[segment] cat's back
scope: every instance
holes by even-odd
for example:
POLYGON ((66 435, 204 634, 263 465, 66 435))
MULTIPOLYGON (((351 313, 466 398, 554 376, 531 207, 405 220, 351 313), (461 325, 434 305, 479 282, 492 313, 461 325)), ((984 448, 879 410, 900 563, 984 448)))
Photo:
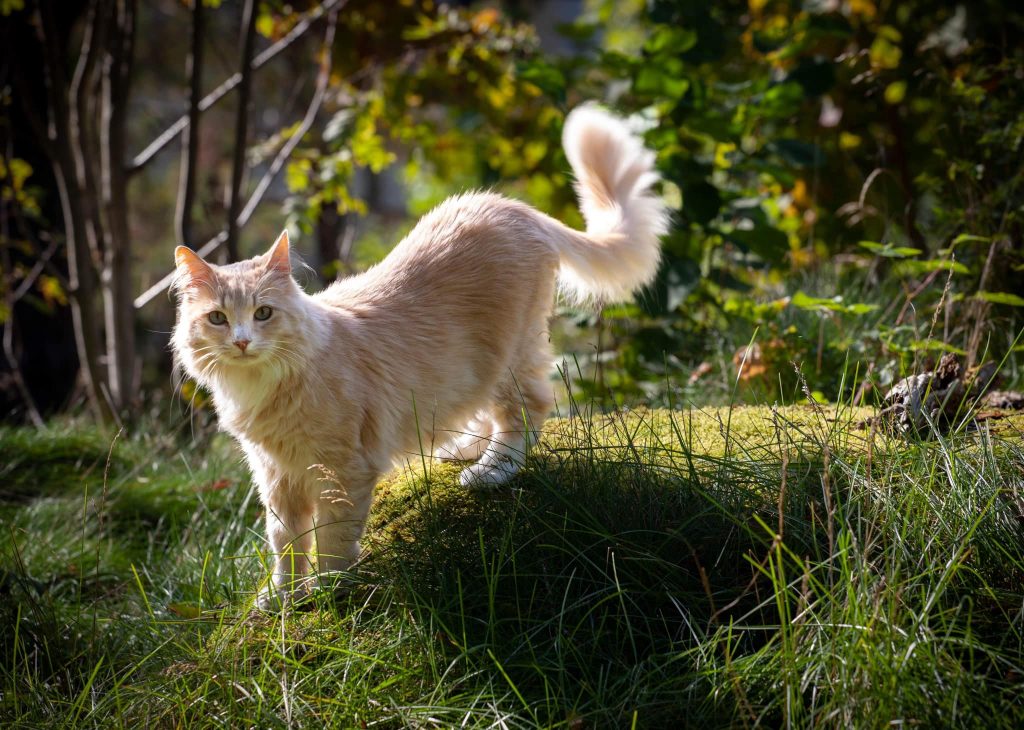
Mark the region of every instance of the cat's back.
POLYGON ((526 204, 495 193, 474 192, 448 198, 422 217, 413 229, 381 262, 362 274, 336 282, 318 296, 326 303, 355 303, 364 298, 395 297, 405 293, 414 295, 442 286, 449 290, 470 287, 508 277, 522 277, 533 271, 551 272, 557 262, 557 256, 536 224, 536 211, 526 204))

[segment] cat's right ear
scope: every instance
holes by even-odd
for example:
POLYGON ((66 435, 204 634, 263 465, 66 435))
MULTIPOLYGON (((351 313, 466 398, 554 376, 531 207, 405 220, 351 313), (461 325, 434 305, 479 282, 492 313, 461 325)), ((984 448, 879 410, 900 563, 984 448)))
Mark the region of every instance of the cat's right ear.
POLYGON ((213 286, 214 274, 210 265, 190 249, 184 246, 178 246, 175 250, 175 264, 183 287, 213 286))

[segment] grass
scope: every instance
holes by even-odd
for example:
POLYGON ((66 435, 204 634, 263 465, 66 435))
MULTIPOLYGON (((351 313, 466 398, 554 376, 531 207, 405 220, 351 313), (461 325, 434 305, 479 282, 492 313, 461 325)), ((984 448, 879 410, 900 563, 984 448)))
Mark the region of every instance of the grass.
POLYGON ((179 727, 385 726, 624 727, 701 726, 1018 727, 1024 724, 1024 493, 1024 419, 1014 416, 938 440, 896 443, 857 426, 865 413, 843 408, 788 407, 698 411, 638 411, 549 421, 544 441, 512 489, 470 493, 457 486, 458 465, 417 461, 381 483, 365 542, 369 555, 342 599, 320 598, 313 610, 267 616, 251 611, 251 595, 264 574, 260 509, 234 448, 219 436, 200 450, 164 434, 111 436, 76 426, 0 432, 0 512, 4 572, 0 576, 0 723, 11 726, 179 727))

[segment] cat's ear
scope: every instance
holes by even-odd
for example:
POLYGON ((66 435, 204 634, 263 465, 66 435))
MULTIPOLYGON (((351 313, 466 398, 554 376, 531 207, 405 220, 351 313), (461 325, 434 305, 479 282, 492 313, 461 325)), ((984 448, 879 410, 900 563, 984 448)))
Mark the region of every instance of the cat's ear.
POLYGON ((284 273, 291 273, 290 248, 289 238, 287 230, 283 230, 278 238, 267 254, 268 260, 268 267, 274 270, 284 273))
POLYGON ((210 265, 194 252, 185 246, 178 246, 175 250, 175 263, 179 274, 182 278, 186 286, 212 285, 214 281, 214 272, 210 265))

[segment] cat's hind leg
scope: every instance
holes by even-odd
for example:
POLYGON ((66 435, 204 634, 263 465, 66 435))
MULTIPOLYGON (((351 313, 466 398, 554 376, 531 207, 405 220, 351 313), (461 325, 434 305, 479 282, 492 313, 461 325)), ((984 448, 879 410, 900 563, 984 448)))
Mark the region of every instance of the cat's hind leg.
POLYGON ((539 429, 553 405, 552 391, 546 376, 547 358, 536 357, 537 362, 510 372, 499 384, 495 394, 494 417, 494 431, 488 440, 488 445, 476 463, 463 470, 460 476, 460 482, 464 487, 498 485, 508 482, 520 469, 524 463, 529 448, 536 443, 539 429))
POLYGON ((452 433, 453 438, 435 450, 434 456, 444 460, 455 460, 459 461, 476 460, 482 456, 491 442, 491 437, 497 429, 494 417, 489 410, 481 410, 460 430, 452 433))

